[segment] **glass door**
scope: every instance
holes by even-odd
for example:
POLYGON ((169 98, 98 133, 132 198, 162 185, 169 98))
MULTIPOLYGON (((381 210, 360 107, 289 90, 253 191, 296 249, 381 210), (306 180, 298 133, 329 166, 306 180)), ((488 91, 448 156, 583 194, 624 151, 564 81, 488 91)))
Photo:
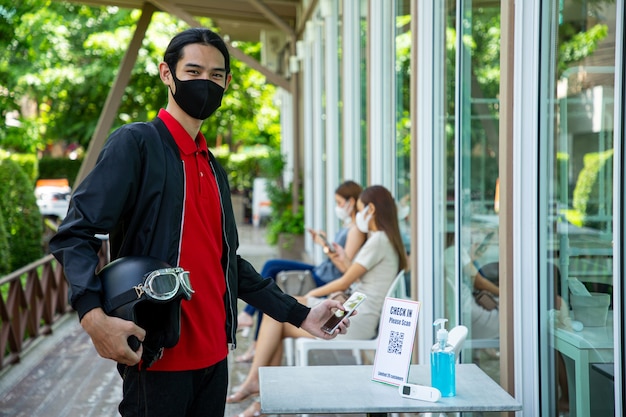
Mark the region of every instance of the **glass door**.
POLYGON ((445 314, 451 328, 459 323, 468 327, 469 333, 461 358, 462 362, 475 362, 496 381, 500 380, 499 338, 500 332, 499 303, 499 250, 498 237, 499 223, 497 193, 499 170, 498 161, 499 139, 500 39, 500 2, 463 1, 449 3, 446 10, 445 73, 445 83, 445 159, 442 164, 445 170, 445 194, 447 211, 443 254, 445 314))
POLYGON ((542 416, 614 416, 614 310, 620 307, 614 303, 613 186, 614 156, 614 112, 616 45, 616 1, 547 1, 542 3, 541 64, 541 108, 539 144, 541 149, 539 226, 540 248, 539 287, 542 327, 541 358, 542 416))

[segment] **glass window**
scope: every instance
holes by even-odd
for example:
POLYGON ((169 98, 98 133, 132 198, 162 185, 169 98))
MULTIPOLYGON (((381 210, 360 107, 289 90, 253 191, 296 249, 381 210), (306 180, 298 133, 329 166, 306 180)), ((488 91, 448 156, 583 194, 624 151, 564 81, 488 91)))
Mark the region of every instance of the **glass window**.
POLYGON ((396 149, 395 155, 396 179, 395 190, 401 231, 406 250, 409 254, 411 248, 410 235, 410 132, 410 68, 411 46, 411 33, 410 26, 411 20, 409 0, 396 0, 395 10, 396 14, 395 19, 395 65, 396 113, 395 117, 396 149))
POLYGON ((451 327, 460 323, 469 328, 469 335, 462 356, 462 362, 475 362, 493 378, 499 381, 499 312, 498 308, 499 282, 498 207, 496 200, 498 177, 499 122, 500 26, 500 3, 491 3, 493 7, 466 2, 459 10, 454 3, 447 8, 446 27, 445 79, 457 82, 445 82, 445 167, 447 210, 444 245, 445 311, 451 327))
POLYGON ((566 1, 550 7, 546 4, 542 52, 542 79, 541 103, 548 117, 540 118, 541 150, 545 154, 540 160, 545 161, 540 178, 550 179, 541 185, 540 229, 540 305, 544 306, 541 319, 545 323, 547 343, 540 344, 548 361, 541 370, 543 393, 542 415, 555 416, 567 411, 578 416, 613 415, 613 301, 612 245, 613 205, 613 114, 616 10, 614 1, 566 1))
POLYGON ((341 156, 339 156, 341 177, 344 181, 350 179, 362 185, 366 185, 366 179, 363 173, 365 171, 366 153, 365 141, 366 137, 365 122, 365 96, 363 89, 366 77, 364 60, 365 54, 364 48, 366 37, 366 18, 362 12, 363 8, 360 2, 346 1, 341 3, 340 62, 341 81, 340 124, 342 141, 341 156))
POLYGON ((361 161, 360 159, 361 169, 360 173, 361 184, 367 184, 368 172, 367 159, 368 161, 367 132, 368 127, 367 122, 367 108, 368 104, 367 97, 367 68, 365 56, 367 58, 367 43, 368 21, 367 15, 368 7, 368 0, 360 0, 360 20, 359 24, 360 30, 360 57, 361 55, 360 78, 361 82, 360 87, 361 106, 359 112, 361 123, 360 141, 361 145, 361 161))

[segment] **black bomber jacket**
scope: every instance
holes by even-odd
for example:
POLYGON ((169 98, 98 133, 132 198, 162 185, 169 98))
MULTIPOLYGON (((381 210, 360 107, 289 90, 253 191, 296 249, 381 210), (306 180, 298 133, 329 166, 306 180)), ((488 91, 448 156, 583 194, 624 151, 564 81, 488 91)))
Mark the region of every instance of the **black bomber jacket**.
MULTIPOLYGON (((109 235, 112 259, 133 255, 153 256, 174 266, 178 265, 180 243, 182 232, 185 184, 183 165, 174 139, 161 119, 155 118, 152 122, 128 124, 113 132, 101 152, 94 168, 74 191, 67 215, 50 242, 50 250, 61 264, 70 287, 70 302, 81 318, 93 308, 102 307, 102 287, 95 273, 101 241, 96 235, 109 235)), ((226 328, 228 340, 234 347, 237 324, 237 297, 258 308, 277 320, 300 326, 310 310, 292 297, 282 293, 273 280, 262 278, 250 263, 236 254, 239 243, 226 172, 209 152, 209 162, 217 180, 222 210, 223 250, 221 262, 226 279, 225 305, 227 318, 226 328)))

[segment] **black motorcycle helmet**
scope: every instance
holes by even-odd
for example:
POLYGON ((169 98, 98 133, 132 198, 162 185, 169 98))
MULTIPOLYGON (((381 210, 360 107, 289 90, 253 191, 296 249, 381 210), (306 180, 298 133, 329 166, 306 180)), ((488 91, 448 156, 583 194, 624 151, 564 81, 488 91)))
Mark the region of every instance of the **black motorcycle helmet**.
MULTIPOLYGON (((171 266, 165 262, 149 256, 130 256, 117 259, 108 264, 97 273, 103 287, 103 302, 105 313, 112 316, 132 321, 145 330, 146 334, 143 344, 144 350, 142 357, 145 367, 149 367, 156 360, 160 358, 163 348, 171 348, 177 344, 180 334, 180 324, 181 302, 183 298, 190 299, 190 292, 179 290, 168 299, 159 299, 150 296, 150 292, 143 289, 147 277, 156 271, 172 271, 171 266)), ((132 348, 132 339, 128 339, 132 348)), ((192 292, 190 285, 188 289, 192 292)))

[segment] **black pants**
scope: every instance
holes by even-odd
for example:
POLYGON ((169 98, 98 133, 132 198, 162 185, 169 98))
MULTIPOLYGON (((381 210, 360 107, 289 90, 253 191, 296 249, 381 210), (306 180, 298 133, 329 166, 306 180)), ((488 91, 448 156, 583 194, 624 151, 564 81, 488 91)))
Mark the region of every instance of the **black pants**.
POLYGON ((124 417, 224 417, 228 380, 228 371, 227 360, 225 359, 215 365, 200 370, 171 372, 153 371, 139 371, 137 366, 129 366, 118 364, 118 370, 123 380, 123 399, 119 406, 119 412, 124 417))

